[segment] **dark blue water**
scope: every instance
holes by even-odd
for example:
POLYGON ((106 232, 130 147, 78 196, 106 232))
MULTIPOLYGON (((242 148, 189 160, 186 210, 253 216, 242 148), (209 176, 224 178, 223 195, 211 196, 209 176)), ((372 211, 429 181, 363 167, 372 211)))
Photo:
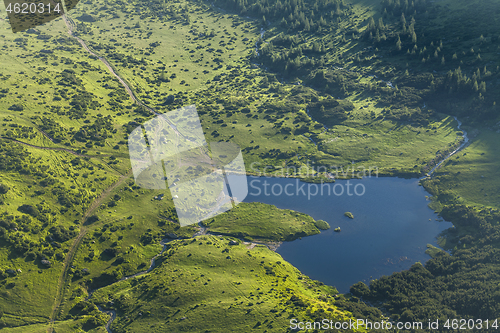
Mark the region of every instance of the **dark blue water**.
POLYGON ((317 220, 322 219, 328 222, 332 228, 318 235, 314 235, 290 242, 284 242, 277 251, 285 259, 311 278, 336 287, 341 292, 348 292, 351 285, 359 281, 367 283, 373 279, 407 269, 418 260, 422 263, 431 258, 425 253, 427 243, 437 246, 437 235, 453 225, 445 221, 439 222, 436 214, 428 207, 427 192, 418 183, 418 179, 382 178, 366 178, 362 180, 339 180, 333 184, 316 185, 300 182, 295 179, 279 178, 248 177, 249 193, 244 202, 261 202, 274 205, 283 209, 290 209, 308 214, 317 220), (354 220, 343 216, 346 211, 353 212, 354 220), (335 227, 341 227, 341 233, 334 232, 335 227))

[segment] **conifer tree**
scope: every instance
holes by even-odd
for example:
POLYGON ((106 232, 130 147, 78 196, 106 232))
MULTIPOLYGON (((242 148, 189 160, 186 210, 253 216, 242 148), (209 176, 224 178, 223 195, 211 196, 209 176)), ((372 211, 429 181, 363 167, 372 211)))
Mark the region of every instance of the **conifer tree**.
POLYGON ((378 23, 378 27, 380 30, 384 30, 385 29, 385 25, 384 25, 382 17, 380 17, 378 23))
POLYGON ((401 51, 401 41, 399 36, 398 34, 398 38, 396 43, 396 47, 398 51, 401 51))
POLYGON ((479 87, 479 90, 483 93, 487 92, 486 91, 486 84, 483 80, 483 83, 482 81, 479 87))
POLYGON ((476 80, 474 80, 473 87, 473 91, 476 92, 480 89, 479 88, 478 84, 476 80))
POLYGON ((370 19, 368 25, 368 30, 371 31, 375 30, 376 27, 375 22, 373 18, 374 17, 370 17, 370 19))
POLYGON ((308 18, 305 18, 304 30, 306 31, 310 31, 310 24, 308 18))

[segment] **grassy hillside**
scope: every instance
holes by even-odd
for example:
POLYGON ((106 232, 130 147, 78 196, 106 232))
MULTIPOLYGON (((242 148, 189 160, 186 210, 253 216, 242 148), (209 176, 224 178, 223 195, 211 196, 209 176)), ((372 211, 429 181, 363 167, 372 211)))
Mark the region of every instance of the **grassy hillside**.
MULTIPOLYGON (((86 322, 91 318, 89 316, 88 318, 76 320, 69 320, 55 323, 53 329, 54 327, 54 332, 59 332, 77 333, 82 332, 82 327, 85 328, 85 331, 91 333, 105 333, 106 329, 102 326, 102 327, 91 328, 91 324, 86 322)), ((12 328, 3 328, 2 331, 10 333, 46 333, 50 326, 46 324, 34 324, 12 328)))
POLYGON ((124 281, 97 291, 92 297, 95 302, 107 308, 116 309, 119 318, 113 323, 112 330, 118 332, 162 332, 166 331, 213 332, 231 331, 240 332, 248 330, 259 332, 283 332, 290 326, 289 318, 331 318, 335 320, 347 320, 353 316, 345 309, 352 306, 357 315, 366 315, 376 319, 380 313, 366 308, 363 304, 351 303, 338 296, 335 289, 309 279, 275 253, 262 246, 250 248, 246 244, 229 245, 231 238, 208 236, 201 236, 190 240, 176 241, 168 244, 168 249, 161 257, 162 262, 154 271, 137 279, 124 281))
POLYGON ((278 209, 274 206, 260 203, 240 203, 237 207, 216 217, 203 221, 202 224, 207 227, 209 232, 217 234, 228 235, 249 239, 280 241, 290 241, 297 238, 316 234, 320 232, 316 226, 313 218, 305 214, 289 210, 278 209))

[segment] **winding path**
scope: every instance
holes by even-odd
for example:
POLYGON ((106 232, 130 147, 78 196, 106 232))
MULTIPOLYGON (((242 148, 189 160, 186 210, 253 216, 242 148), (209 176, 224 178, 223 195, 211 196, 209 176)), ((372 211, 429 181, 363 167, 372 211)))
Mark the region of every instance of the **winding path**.
MULTIPOLYGON (((49 150, 64 151, 77 156, 84 157, 88 157, 88 155, 81 154, 69 149, 57 147, 44 147, 35 145, 18 140, 14 138, 0 136, 0 139, 7 140, 21 144, 30 147, 38 149, 47 150, 49 150)), ((105 155, 101 155, 99 156, 103 156, 105 155)))
MULTIPOLYGON (((90 49, 84 40, 74 35, 73 31, 75 29, 74 25, 65 13, 62 17, 68 29, 68 34, 72 37, 76 39, 89 54, 95 57, 101 61, 108 69, 111 74, 119 81, 127 92, 130 97, 136 104, 145 108, 150 112, 157 116, 162 114, 158 112, 144 103, 136 97, 133 91, 130 87, 125 81, 115 70, 112 65, 108 62, 106 58, 97 54, 90 49)), ((192 141, 179 132, 174 124, 166 117, 162 117, 174 131, 177 135, 182 137, 188 141, 192 141)))
POLYGON ((116 77, 123 86, 131 98, 135 102, 140 105, 146 107, 150 111, 158 115, 153 109, 149 108, 138 100, 131 89, 128 85, 115 71, 109 62, 103 57, 97 54, 91 50, 85 42, 85 41, 80 38, 75 36, 73 32, 75 28, 73 24, 69 18, 68 18, 65 13, 62 17, 68 29, 68 33, 71 37, 75 38, 88 53, 93 56, 99 59, 108 69, 112 75, 116 77))
POLYGON ((74 258, 77 250, 88 231, 88 228, 84 224, 86 220, 101 204, 104 200, 108 198, 112 191, 119 186, 131 176, 132 172, 130 169, 126 174, 121 176, 114 184, 109 187, 91 204, 82 218, 80 225, 80 232, 70 248, 63 263, 63 270, 58 280, 57 291, 50 318, 50 324, 47 331, 49 333, 53 333, 53 325, 64 296, 64 288, 67 280, 69 269, 74 258))
MULTIPOLYGON (((132 169, 126 174, 121 176, 119 180, 107 189, 91 204, 82 218, 80 232, 67 253, 63 266, 63 270, 58 282, 56 295, 52 309, 49 326, 46 332, 51 333, 54 331, 54 323, 64 297, 64 288, 67 282, 68 272, 77 250, 86 234, 88 230, 84 224, 87 217, 91 215, 110 194, 114 189, 120 185, 132 175, 132 169)), ((133 101, 137 104, 144 107, 149 111, 155 115, 161 115, 150 107, 141 102, 134 94, 130 87, 116 72, 108 61, 103 57, 98 55, 92 51, 82 39, 73 34, 74 26, 71 20, 66 15, 62 15, 63 19, 68 29, 68 34, 72 37, 76 39, 89 54, 99 59, 108 69, 112 75, 116 77, 123 86, 133 101)), ((155 265, 155 259, 162 254, 165 248, 164 242, 162 240, 163 249, 158 255, 152 258, 150 267, 146 271, 140 272, 132 276, 123 279, 131 278, 151 271, 155 265)), ((116 317, 115 311, 106 311, 102 311, 111 315, 111 319, 106 326, 107 331, 111 333, 110 325, 116 317)), ((174 130, 178 136, 181 136, 190 141, 177 131, 176 127, 166 117, 162 117, 174 130)), ((46 147, 39 147, 35 146, 33 147, 44 149, 50 149, 46 147)), ((59 150, 66 150, 63 148, 53 148, 59 150)), ((18 141, 19 143, 34 146, 32 145, 18 141)))

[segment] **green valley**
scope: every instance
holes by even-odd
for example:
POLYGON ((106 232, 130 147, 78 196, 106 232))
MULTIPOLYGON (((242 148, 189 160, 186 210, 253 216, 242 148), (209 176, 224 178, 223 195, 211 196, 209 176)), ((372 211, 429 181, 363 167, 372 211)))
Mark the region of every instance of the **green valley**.
MULTIPOLYGON (((0 252, 0 328, 7 332, 194 332, 285 332, 291 319, 344 321, 352 319, 424 321, 435 318, 500 318, 498 260, 500 229, 499 157, 497 148, 500 137, 500 45, 498 0, 412 0, 260 0, 203 2, 198 0, 146 1, 96 0, 83 1, 61 18, 22 32, 12 33, 8 18, 0 19, 0 252), (232 141, 241 148, 247 175, 300 178, 311 183, 358 176, 358 171, 369 170, 379 176, 417 178, 432 196, 430 207, 455 226, 439 236, 442 249, 428 246, 433 259, 392 275, 353 284, 349 293, 342 295, 333 287, 309 278, 268 248, 280 243, 314 235, 330 228, 329 223, 299 212, 261 203, 242 203, 227 212, 181 228, 170 189, 143 189, 135 183, 127 142, 131 131, 157 116, 187 105, 195 105, 207 143, 232 141), (447 159, 465 140, 456 120, 462 121, 471 143, 447 159), (443 159, 444 163, 431 175, 425 175, 443 159)), ((358 213, 345 213, 356 224, 358 213)))

